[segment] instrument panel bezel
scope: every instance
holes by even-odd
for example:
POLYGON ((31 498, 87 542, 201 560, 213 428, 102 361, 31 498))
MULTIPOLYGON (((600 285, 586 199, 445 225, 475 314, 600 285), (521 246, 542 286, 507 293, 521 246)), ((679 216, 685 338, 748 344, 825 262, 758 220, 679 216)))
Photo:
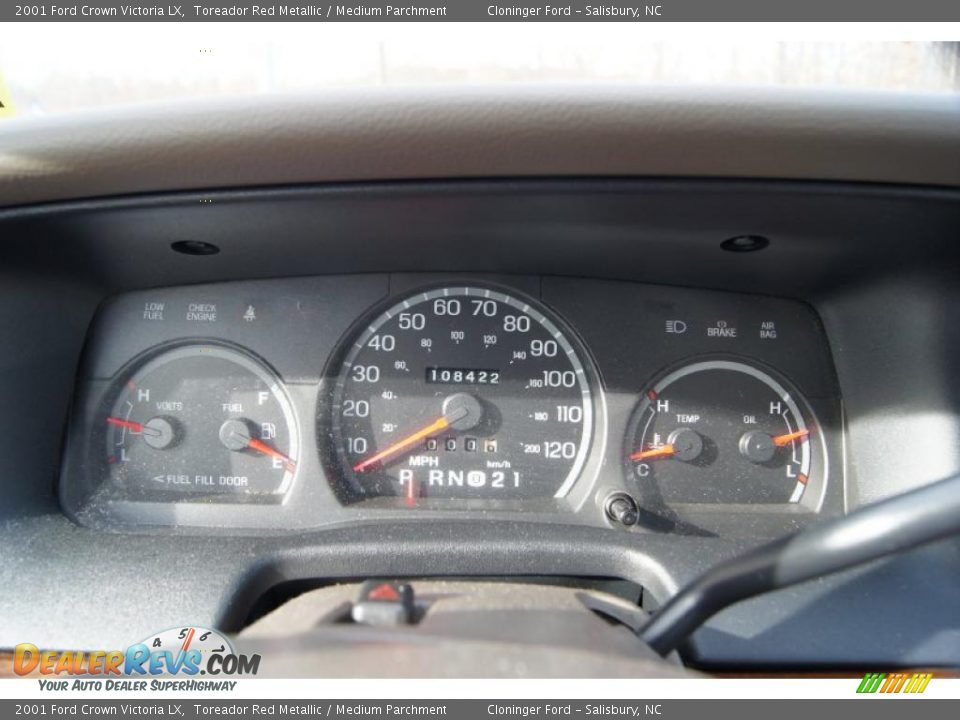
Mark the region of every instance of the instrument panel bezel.
MULTIPOLYGON (((463 518, 593 526, 619 530, 604 513, 603 501, 612 492, 638 493, 621 471, 622 446, 629 415, 646 382, 674 363, 716 352, 773 367, 799 389, 827 432, 825 448, 832 471, 819 515, 841 513, 843 496, 842 407, 828 347, 817 314, 806 304, 784 299, 614 281, 547 276, 412 273, 355 275, 234 282, 147 290, 115 296, 102 307, 91 330, 80 373, 60 486, 62 505, 81 524, 113 532, 280 534, 360 523, 420 521, 463 518), (378 499, 359 502, 345 496, 329 478, 323 443, 310 442, 324 437, 324 406, 332 389, 329 369, 354 328, 379 308, 421 288, 473 283, 529 296, 545 306, 571 330, 594 369, 596 423, 584 469, 567 497, 511 501, 425 502, 412 509, 378 499), (240 506, 228 503, 92 502, 90 467, 83 454, 93 414, 131 359, 159 345, 199 340, 226 342, 246 349, 272 367, 286 386, 300 423, 302 448, 297 482, 281 504, 240 506), (702 329, 717 317, 751 328, 761 318, 775 318, 783 341, 765 344, 747 337, 720 347, 707 338, 668 332, 667 320, 681 315, 687 327, 702 329), (194 301, 217 306, 217 322, 197 324, 180 311, 194 301), (165 313, 163 321, 146 319, 146 308, 162 305, 165 313), (247 307, 256 307, 257 321, 243 320, 247 307)), ((817 519, 818 513, 803 507, 746 505, 679 507, 673 522, 639 523, 630 533, 773 537, 817 519)))

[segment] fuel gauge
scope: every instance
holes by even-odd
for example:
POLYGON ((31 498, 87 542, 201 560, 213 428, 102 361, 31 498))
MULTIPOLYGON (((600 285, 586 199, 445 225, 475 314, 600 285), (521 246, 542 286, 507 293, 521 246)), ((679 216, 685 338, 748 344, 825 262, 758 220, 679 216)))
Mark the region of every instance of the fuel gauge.
POLYGON ((259 361, 239 350, 213 343, 184 345, 156 355, 120 381, 110 408, 102 420, 105 459, 110 481, 116 489, 133 496, 178 494, 187 499, 247 499, 282 496, 290 486, 297 470, 298 436, 293 410, 278 378, 259 361))
POLYGON ((665 375, 648 389, 633 415, 627 441, 626 464, 630 475, 640 485, 641 495, 656 504, 798 504, 818 508, 826 481, 826 463, 821 435, 803 398, 769 374, 746 363, 724 360, 709 360, 686 365, 665 375))

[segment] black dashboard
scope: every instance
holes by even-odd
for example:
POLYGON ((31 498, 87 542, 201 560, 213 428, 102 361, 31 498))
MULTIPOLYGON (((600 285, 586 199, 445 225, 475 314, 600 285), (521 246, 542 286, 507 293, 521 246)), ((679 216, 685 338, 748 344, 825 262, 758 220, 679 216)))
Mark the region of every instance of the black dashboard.
MULTIPOLYGON (((0 441, 0 544, 13 549, 0 564, 1 648, 25 636, 49 646, 101 647, 186 621, 236 631, 303 588, 371 577, 531 578, 616 584, 649 611, 718 561, 797 529, 954 473, 960 388, 955 381, 957 191, 878 184, 570 178, 338 184, 159 194, 36 205, 0 211, 6 254, 0 316, 9 348, 0 396, 12 420, 0 441), (58 613, 58 581, 66 572, 78 602, 58 613)), ((720 614, 694 636, 684 658, 701 667, 956 663, 959 547, 947 543, 749 601, 720 614), (891 595, 909 595, 916 611, 905 615, 891 595)))
POLYGON ((819 514, 838 515, 843 508, 842 415, 838 387, 826 339, 816 313, 803 303, 772 298, 587 279, 529 276, 368 274, 161 288, 116 296, 104 304, 93 323, 79 375, 60 492, 65 507, 81 523, 107 531, 199 528, 286 533, 361 520, 502 519, 612 527, 630 531, 765 537, 796 529, 819 514))

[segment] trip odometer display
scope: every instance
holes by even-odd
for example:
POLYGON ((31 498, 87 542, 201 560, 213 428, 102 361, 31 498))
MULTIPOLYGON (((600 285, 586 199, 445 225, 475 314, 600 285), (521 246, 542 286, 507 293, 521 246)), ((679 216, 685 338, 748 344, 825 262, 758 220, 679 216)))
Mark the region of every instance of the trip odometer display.
POLYGON ((349 480, 354 493, 364 497, 397 496, 414 505, 422 498, 522 498, 563 497, 574 483, 585 462, 594 422, 591 380, 579 347, 555 320, 526 300, 484 287, 446 287, 412 295, 376 317, 346 351, 333 392, 330 427, 338 475, 349 480))

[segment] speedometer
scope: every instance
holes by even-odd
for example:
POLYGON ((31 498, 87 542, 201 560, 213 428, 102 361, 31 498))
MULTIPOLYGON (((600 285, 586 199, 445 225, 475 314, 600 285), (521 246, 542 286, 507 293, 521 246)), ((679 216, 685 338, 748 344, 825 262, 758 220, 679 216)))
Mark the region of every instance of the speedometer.
POLYGON ((566 496, 585 464, 593 428, 592 374, 578 343, 557 319, 531 301, 487 287, 441 287, 408 297, 375 317, 347 347, 333 388, 329 428, 335 473, 363 498, 393 495, 414 506, 421 498, 534 498, 566 496))

